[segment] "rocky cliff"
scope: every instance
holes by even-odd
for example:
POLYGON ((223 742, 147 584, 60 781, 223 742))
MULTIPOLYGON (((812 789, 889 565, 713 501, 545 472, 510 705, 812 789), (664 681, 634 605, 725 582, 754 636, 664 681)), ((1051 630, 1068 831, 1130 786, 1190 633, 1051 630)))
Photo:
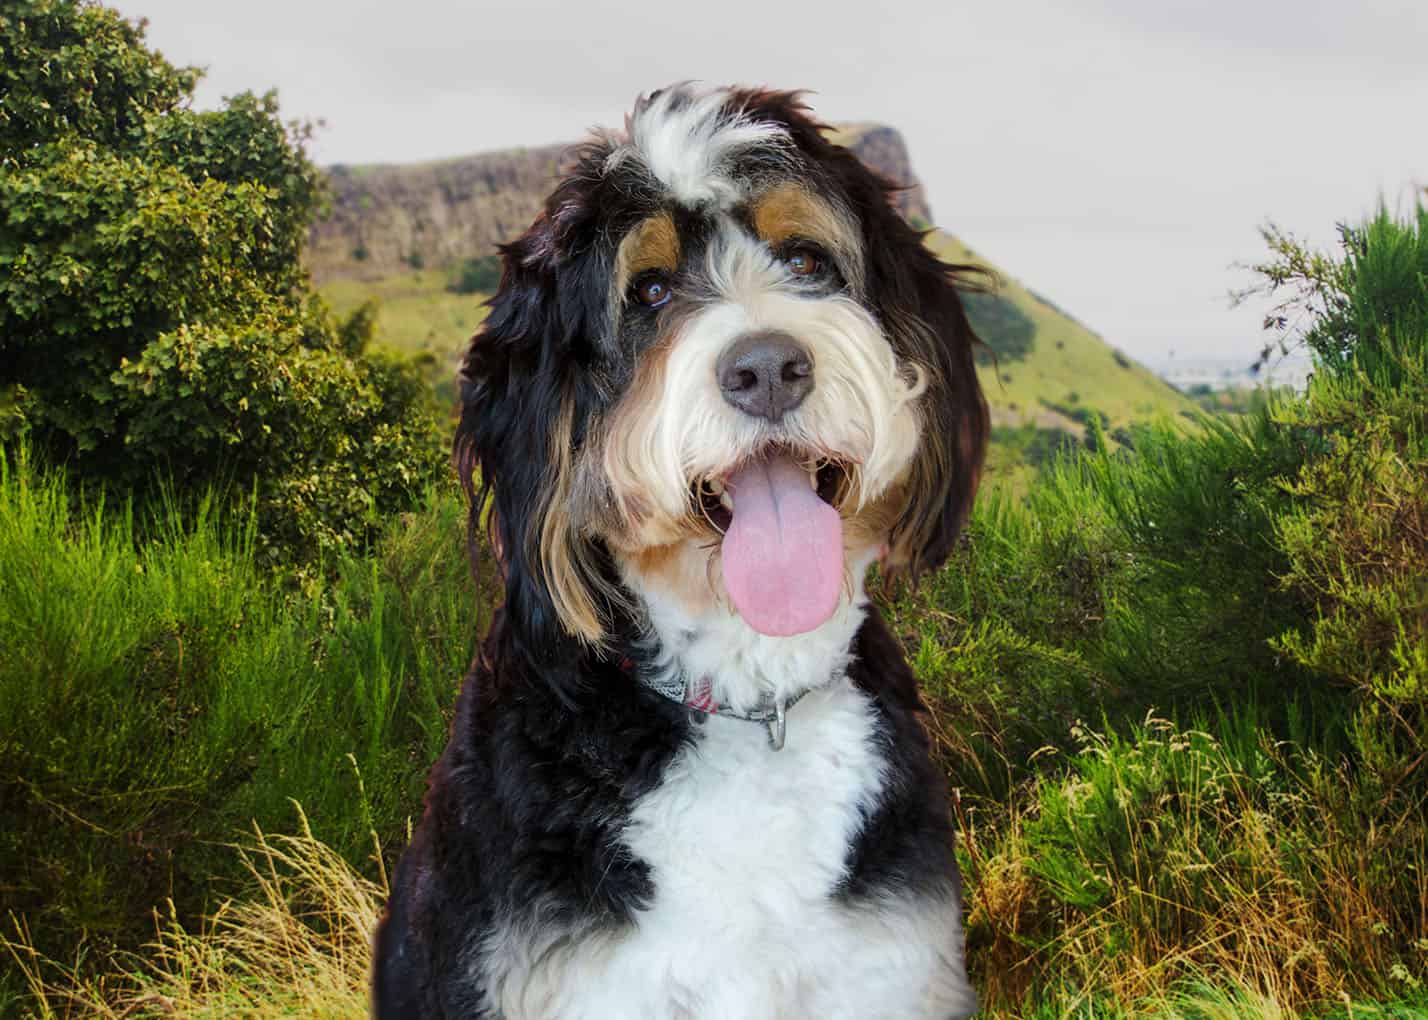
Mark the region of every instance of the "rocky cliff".
MULTIPOLYGON (((554 183, 566 145, 485 153, 425 164, 336 166, 327 169, 332 197, 331 211, 312 227, 307 254, 308 265, 319 284, 337 278, 375 280, 407 268, 436 267, 466 256, 492 253, 496 244, 513 238, 531 222, 554 183)), ((933 219, 921 186, 914 175, 905 142, 897 130, 883 125, 843 125, 834 131, 833 139, 852 148, 866 163, 903 188, 894 199, 904 215, 930 225, 933 219)))

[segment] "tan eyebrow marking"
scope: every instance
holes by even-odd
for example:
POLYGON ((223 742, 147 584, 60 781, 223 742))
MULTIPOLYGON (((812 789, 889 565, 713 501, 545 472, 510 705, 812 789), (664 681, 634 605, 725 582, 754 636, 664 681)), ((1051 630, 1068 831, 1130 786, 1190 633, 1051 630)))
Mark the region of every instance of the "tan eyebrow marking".
POLYGON ((815 197, 798 184, 784 183, 775 186, 758 197, 753 204, 752 217, 756 233, 772 247, 794 237, 798 237, 820 242, 837 251, 848 252, 852 247, 849 242, 853 240, 846 222, 829 204, 815 197))
POLYGON ((678 268, 681 254, 681 247, 676 227, 672 218, 667 212, 660 212, 644 219, 626 234, 619 246, 616 258, 616 295, 621 295, 637 275, 648 270, 657 269, 673 272, 678 268))
POLYGON ((755 232, 773 250, 790 239, 799 238, 819 243, 835 256, 845 277, 855 293, 860 293, 863 285, 861 236, 858 226, 842 208, 815 195, 798 183, 786 182, 774 186, 752 201, 751 216, 755 232))

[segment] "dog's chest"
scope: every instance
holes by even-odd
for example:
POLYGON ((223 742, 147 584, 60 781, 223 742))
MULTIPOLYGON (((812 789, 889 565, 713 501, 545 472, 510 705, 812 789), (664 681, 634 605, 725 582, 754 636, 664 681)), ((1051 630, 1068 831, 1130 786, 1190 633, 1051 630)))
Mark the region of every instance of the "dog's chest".
POLYGON ((897 900, 852 906, 837 898, 853 842, 882 794, 883 768, 873 707, 847 680, 810 694, 789 713, 786 746, 773 751, 763 726, 715 716, 702 724, 697 741, 672 762, 659 784, 635 804, 624 838, 629 851, 649 865, 656 895, 629 927, 568 937, 554 946, 518 954, 529 963, 498 982, 507 1019, 594 1020, 641 1016, 653 1020, 792 1020, 798 1018, 946 1017, 962 987, 939 993, 938 988, 962 973, 954 952, 959 923, 956 903, 897 900))
POLYGON ((687 928, 691 917, 703 917, 705 925, 738 938, 754 937, 801 911, 821 910, 844 876, 850 845, 880 797, 883 762, 876 746, 875 720, 868 700, 845 680, 832 689, 812 692, 790 712, 785 748, 773 751, 764 725, 715 716, 703 723, 697 741, 674 761, 659 785, 636 804, 624 840, 633 852, 651 866, 658 896, 643 921, 658 924, 666 914, 687 928))

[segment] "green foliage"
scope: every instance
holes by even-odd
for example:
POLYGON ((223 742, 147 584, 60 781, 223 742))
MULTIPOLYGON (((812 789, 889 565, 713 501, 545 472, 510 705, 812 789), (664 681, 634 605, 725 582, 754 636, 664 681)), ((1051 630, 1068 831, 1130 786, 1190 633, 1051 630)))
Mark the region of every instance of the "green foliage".
POLYGON ((0 434, 27 432, 49 455, 120 491, 146 486, 160 468, 182 486, 201 486, 225 477, 258 489, 263 545, 273 556, 308 556, 331 544, 348 544, 371 532, 370 512, 403 507, 442 461, 432 410, 390 366, 369 366, 360 351, 371 332, 370 311, 348 320, 340 330, 310 294, 298 255, 320 196, 319 175, 302 150, 306 130, 280 122, 275 96, 238 95, 216 112, 186 109, 197 73, 174 68, 143 46, 141 29, 99 5, 61 0, 27 0, 0 18, 8 90, 0 103, 0 434))
POLYGON ((26 164, 47 146, 69 136, 82 136, 98 146, 128 149, 141 142, 152 114, 177 111, 189 96, 200 75, 194 68, 173 68, 160 55, 143 48, 141 28, 96 5, 54 0, 14 0, 0 16, 0 83, 0 169, 26 164))
POLYGON ((22 449, 0 464, 0 800, 0 912, 21 911, 46 949, 63 957, 82 932, 96 949, 153 935, 149 910, 171 896, 184 917, 214 903, 239 864, 223 844, 256 819, 263 827, 290 828, 294 798, 305 806, 316 833, 355 863, 367 860, 374 828, 388 856, 399 851, 421 799, 423 775, 446 739, 447 715, 485 617, 460 549, 462 501, 455 491, 429 491, 420 510, 389 521, 369 556, 334 555, 324 576, 297 591, 269 578, 256 551, 254 518, 223 512, 213 500, 174 501, 153 513, 77 501, 62 474, 37 471, 22 449))
POLYGON ((1323 263, 1325 287, 1314 298, 1325 311, 1304 333, 1320 362, 1306 400, 1283 405, 1279 420, 1322 437, 1322 455, 1305 463, 1283 483, 1294 505, 1277 523, 1278 539, 1289 559, 1282 583, 1316 607, 1309 624, 1284 631, 1274 646, 1300 665, 1359 690, 1373 719, 1358 735, 1378 734, 1363 752, 1410 768, 1428 732, 1428 522, 1428 214, 1421 206, 1413 219, 1400 223, 1382 212, 1363 229, 1343 231, 1345 255, 1342 265, 1307 253, 1280 252, 1283 266, 1323 263))
POLYGON ((502 270, 502 261, 498 255, 481 256, 465 258, 451 268, 448 274, 447 290, 454 293, 467 294, 477 293, 488 294, 494 293, 499 286, 502 270))
POLYGON ((1248 414, 1264 409, 1273 401, 1277 400, 1282 403, 1294 395, 1291 387, 1261 385, 1253 386, 1236 386, 1217 388, 1205 383, 1197 383, 1188 387, 1184 392, 1199 405, 1202 410, 1215 414, 1248 414))
POLYGON ((1260 356, 1263 362, 1276 347, 1282 352, 1299 345, 1307 346, 1324 369, 1338 375, 1354 367, 1376 375, 1393 370, 1399 352, 1421 345, 1428 326, 1428 207, 1419 204, 1411 221, 1401 224, 1384 209, 1362 227, 1338 226, 1341 258, 1306 248, 1291 235, 1270 224, 1261 231, 1273 257, 1253 267, 1262 282, 1236 296, 1240 298, 1287 293, 1265 318, 1265 327, 1277 337, 1260 356))
MULTIPOLYGON (((1412 311, 1428 288, 1428 275, 1418 274, 1420 294, 1405 293, 1404 252, 1417 252, 1424 219, 1374 223, 1344 263, 1297 254, 1294 265, 1317 264, 1333 286, 1300 321, 1316 337, 1323 317, 1340 315, 1338 358, 1323 357, 1304 397, 1271 393, 1240 417, 1204 419, 1187 435, 1163 427, 1135 429, 1130 453, 1098 449, 1045 468, 1022 502, 984 501, 947 568, 895 602, 892 611, 931 698, 936 735, 960 799, 969 890, 969 957, 995 1007, 1036 1000, 1141 1003, 1206 973, 1297 1007, 1339 1000, 1420 998, 1428 972, 1421 876, 1428 871, 1428 783, 1422 765, 1428 695, 1428 326, 1412 311)), ((1249 1004, 1200 1002, 1188 1015, 1239 1015, 1249 1004)))
POLYGON ((1016 361, 1025 359, 1034 347, 1037 326, 1012 301, 997 293, 977 291, 964 291, 961 296, 970 324, 978 337, 986 346, 978 351, 978 359, 987 363, 994 358, 1004 361, 1016 361))
POLYGON ((1018 427, 994 426, 990 442, 1008 451, 1010 457, 1016 461, 1038 468, 1048 465, 1058 458, 1070 455, 1080 445, 1072 434, 1062 429, 1044 428, 1029 423, 1018 427))

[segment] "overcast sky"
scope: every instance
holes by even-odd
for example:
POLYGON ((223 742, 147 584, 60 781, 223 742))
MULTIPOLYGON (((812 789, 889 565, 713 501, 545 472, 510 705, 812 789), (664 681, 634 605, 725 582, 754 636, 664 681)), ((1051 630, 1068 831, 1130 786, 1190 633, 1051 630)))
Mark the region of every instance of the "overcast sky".
POLYGON ((851 5, 795 0, 711 0, 699 5, 530 2, 507 6, 446 0, 350 0, 342 5, 291 0, 120 0, 120 11, 149 19, 149 41, 173 61, 208 68, 198 99, 206 107, 239 90, 277 87, 285 116, 325 120, 311 151, 319 163, 397 162, 577 139, 590 125, 617 123, 637 94, 682 79, 807 88, 822 119, 885 121, 903 130, 938 224, 1144 361, 1200 356, 1253 358, 1263 306, 1230 311, 1225 293, 1250 279, 1234 265, 1262 254, 1257 228, 1268 219, 1322 244, 1331 241, 1335 221, 1362 217, 1380 200, 1405 210, 1428 179, 1428 8, 1422 0, 1106 0, 851 5))

